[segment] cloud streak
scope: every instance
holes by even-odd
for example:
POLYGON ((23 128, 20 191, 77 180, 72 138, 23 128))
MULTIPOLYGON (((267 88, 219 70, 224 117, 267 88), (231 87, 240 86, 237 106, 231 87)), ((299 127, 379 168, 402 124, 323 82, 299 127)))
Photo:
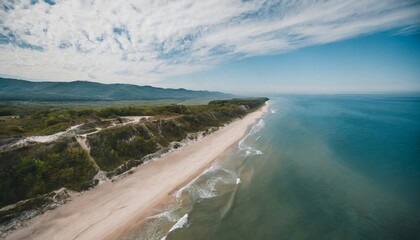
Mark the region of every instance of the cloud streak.
POLYGON ((30 79, 59 80, 92 79, 103 82, 127 82, 139 84, 154 83, 169 76, 185 74, 206 69, 233 59, 270 54, 277 54, 308 46, 327 43, 389 29, 399 29, 402 33, 406 33, 405 29, 417 29, 420 22, 420 5, 418 1, 402 0, 366 0, 362 1, 346 0, 327 1, 321 0, 305 1, 275 0, 255 1, 223 0, 204 1, 184 0, 175 1, 87 0, 29 0, 27 1, 8 1, 1 3, 0 16, 0 73, 30 79))

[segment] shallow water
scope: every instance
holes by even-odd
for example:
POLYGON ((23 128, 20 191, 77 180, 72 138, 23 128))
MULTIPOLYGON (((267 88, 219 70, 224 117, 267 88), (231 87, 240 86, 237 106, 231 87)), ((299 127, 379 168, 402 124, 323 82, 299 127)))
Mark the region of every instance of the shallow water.
POLYGON ((270 113, 252 129, 250 133, 223 162, 215 165, 194 181, 177 193, 177 201, 161 214, 148 219, 131 239, 233 239, 420 239, 420 153, 420 97, 366 95, 348 96, 288 96, 272 98, 270 113))

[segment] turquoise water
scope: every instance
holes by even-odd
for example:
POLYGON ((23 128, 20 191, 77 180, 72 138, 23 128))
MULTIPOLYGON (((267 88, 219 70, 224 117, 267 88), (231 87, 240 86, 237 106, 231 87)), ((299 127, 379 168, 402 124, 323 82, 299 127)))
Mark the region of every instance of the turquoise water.
POLYGON ((177 201, 161 214, 148 219, 132 238, 141 239, 231 239, 420 239, 420 97, 365 95, 355 96, 285 96, 272 98, 269 114, 252 129, 250 133, 223 162, 216 164, 193 182, 177 193, 177 201))

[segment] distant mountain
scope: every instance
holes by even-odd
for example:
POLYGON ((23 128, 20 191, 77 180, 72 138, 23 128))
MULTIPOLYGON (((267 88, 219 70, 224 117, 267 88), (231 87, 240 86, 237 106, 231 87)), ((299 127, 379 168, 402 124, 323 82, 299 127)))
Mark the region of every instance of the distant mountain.
POLYGON ((130 100, 158 100, 171 99, 180 100, 203 99, 211 99, 232 98, 234 95, 219 92, 186 90, 182 88, 178 89, 160 88, 149 86, 141 86, 129 84, 107 84, 85 81, 61 82, 34 82, 30 81, 6 78, 0 78, 0 101, 64 101, 107 101, 130 100))

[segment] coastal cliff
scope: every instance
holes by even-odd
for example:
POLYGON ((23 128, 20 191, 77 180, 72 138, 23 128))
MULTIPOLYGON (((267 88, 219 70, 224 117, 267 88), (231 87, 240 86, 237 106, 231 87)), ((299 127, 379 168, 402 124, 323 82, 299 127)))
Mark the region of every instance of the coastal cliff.
MULTIPOLYGON (((236 119, 241 118, 262 106, 269 99, 263 98, 257 99, 241 99, 212 101, 207 105, 197 105, 191 106, 175 105, 152 107, 112 107, 92 110, 65 110, 58 113, 66 116, 66 111, 70 111, 74 117, 69 121, 77 124, 63 131, 43 136, 28 136, 17 138, 11 135, 3 139, 0 154, 1 191, 0 206, 0 221, 2 234, 12 231, 34 217, 58 206, 66 202, 72 196, 68 192, 75 194, 92 188, 111 179, 115 180, 118 175, 132 173, 133 168, 172 150, 185 145, 217 130, 222 126, 236 119)), ((53 119, 55 113, 49 112, 45 121, 53 119)), ((33 118, 36 112, 21 118, 33 118)), ((58 120, 57 124, 63 124, 58 120)))

